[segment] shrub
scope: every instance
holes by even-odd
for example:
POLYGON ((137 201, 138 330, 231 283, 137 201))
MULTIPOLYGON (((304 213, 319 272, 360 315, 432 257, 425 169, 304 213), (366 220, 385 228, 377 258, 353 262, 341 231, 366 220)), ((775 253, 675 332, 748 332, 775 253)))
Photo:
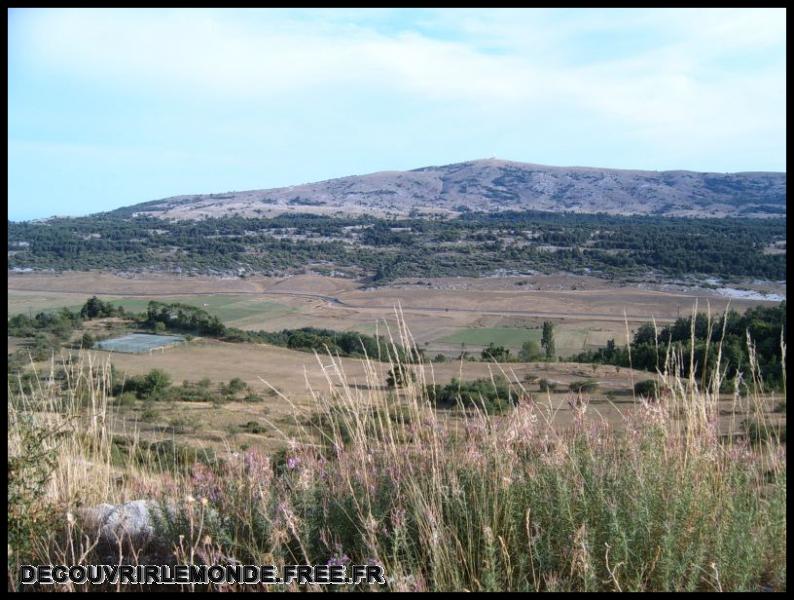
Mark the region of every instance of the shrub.
POLYGON ((195 432, 199 427, 198 422, 185 416, 170 418, 168 425, 169 429, 174 433, 180 434, 184 433, 195 432))
POLYGON ((402 364, 398 364, 387 372, 386 384, 388 388, 402 388, 408 385, 409 381, 414 382, 416 381, 416 375, 412 371, 402 364))
POLYGON ((551 381, 544 378, 538 381, 539 389, 542 392, 555 392, 558 386, 557 382, 551 381))
POLYGON ((515 405, 518 400, 518 393, 512 391, 506 379, 499 375, 493 379, 485 378, 462 382, 455 379, 445 386, 437 385, 427 385, 426 390, 429 400, 436 406, 448 408, 461 405, 465 408, 479 408, 493 414, 501 413, 515 405))
POLYGON ((139 399, 160 399, 166 397, 166 393, 171 385, 171 378, 166 372, 160 369, 154 369, 144 376, 139 375, 130 377, 121 383, 115 384, 112 391, 113 395, 117 396, 126 391, 135 393, 139 399))
POLYGON ((598 382, 591 380, 586 380, 584 381, 575 381, 570 383, 569 386, 570 391, 578 393, 591 393, 597 390, 599 386, 598 382))
POLYGON ((86 349, 90 349, 94 346, 95 342, 95 337, 88 332, 85 332, 82 336, 81 340, 81 344, 82 348, 86 349))
POLYGON ((490 343, 486 348, 481 351, 481 356, 482 360, 487 361, 504 362, 509 360, 510 350, 502 346, 496 346, 494 343, 490 343))
POLYGON ((658 398, 660 391, 660 385, 658 381, 653 379, 649 379, 637 382, 634 384, 634 392, 636 395, 650 399, 654 399, 658 398))
POLYGON ((58 451, 57 432, 37 422, 31 415, 12 413, 9 419, 9 448, 7 470, 8 510, 8 547, 17 554, 17 561, 30 555, 33 541, 47 538, 57 515, 44 499, 46 490, 56 463, 58 451))
POLYGON ((228 385, 225 387, 224 392, 227 395, 236 395, 249 387, 240 377, 236 377, 229 381, 228 385))
POLYGON ((160 417, 160 412, 152 407, 147 407, 142 410, 141 416, 141 420, 145 422, 150 423, 157 421, 160 417))
POLYGON ((535 340, 528 340, 522 344, 518 357, 520 361, 527 362, 536 361, 543 356, 540 346, 535 340))
POLYGON ((744 420, 742 424, 747 437, 752 444, 756 445, 773 441, 783 444, 786 443, 786 423, 768 423, 751 418, 744 420))
POLYGON ((256 434, 267 433, 267 427, 255 421, 249 421, 241 426, 243 430, 249 433, 256 434))
POLYGON ((138 463, 151 467, 155 467, 159 470, 170 471, 178 470, 196 463, 200 463, 211 466, 218 466, 220 462, 213 449, 207 448, 198 449, 187 445, 178 444, 172 440, 165 440, 151 443, 141 440, 139 444, 136 458, 138 463))
POLYGON ((137 398, 135 394, 131 392, 124 392, 114 398, 114 405, 121 407, 127 407, 134 406, 137 400, 137 398))

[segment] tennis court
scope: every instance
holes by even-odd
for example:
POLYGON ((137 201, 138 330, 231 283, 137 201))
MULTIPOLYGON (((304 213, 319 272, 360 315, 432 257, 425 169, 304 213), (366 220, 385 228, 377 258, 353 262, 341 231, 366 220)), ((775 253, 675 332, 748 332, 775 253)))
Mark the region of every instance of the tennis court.
POLYGON ((141 354, 168 347, 184 343, 186 341, 184 337, 172 335, 140 334, 129 334, 117 338, 100 341, 95 344, 95 348, 108 351, 141 354))

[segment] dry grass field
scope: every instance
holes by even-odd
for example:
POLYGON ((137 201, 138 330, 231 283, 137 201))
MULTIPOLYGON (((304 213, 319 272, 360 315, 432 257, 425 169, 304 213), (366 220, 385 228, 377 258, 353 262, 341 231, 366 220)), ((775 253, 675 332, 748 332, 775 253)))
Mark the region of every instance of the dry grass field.
MULTIPOLYGON (((525 339, 534 338, 545 320, 556 322, 557 352, 564 356, 605 344, 608 339, 626 340, 626 322, 630 329, 653 318, 660 324, 690 313, 696 300, 702 310, 708 305, 714 312, 722 312, 730 300, 722 296, 656 290, 636 287, 613 287, 598 278, 564 275, 499 278, 454 278, 399 281, 387 287, 363 288, 353 280, 310 275, 281 278, 252 277, 243 279, 156 275, 122 276, 105 273, 8 274, 8 315, 62 307, 79 307, 90 294, 116 301, 133 310, 143 310, 150 299, 188 302, 214 313, 227 325, 244 329, 271 331, 309 326, 374 333, 376 321, 392 317, 396 306, 400 306, 416 337, 417 344, 430 353, 458 354, 462 348, 476 352, 490 341, 498 341, 516 350, 525 339), (491 340, 487 330, 497 330, 491 340)), ((764 301, 735 299, 729 302, 739 312, 764 301)))
MULTIPOLYGON (((236 344, 198 338, 186 345, 146 354, 131 354, 90 351, 91 361, 95 364, 110 362, 126 376, 143 375, 156 368, 167 372, 176 385, 186 381, 195 383, 205 378, 218 383, 240 378, 264 398, 264 402, 250 403, 237 401, 214 404, 210 402, 173 402, 149 404, 141 401, 117 409, 112 427, 116 433, 151 440, 174 439, 190 445, 233 451, 255 446, 271 449, 281 446, 318 410, 318 395, 326 397, 352 389, 358 396, 357 402, 371 403, 373 398, 384 404, 395 401, 385 384, 388 364, 343 357, 338 359, 259 344, 236 344), (245 432, 244 425, 256 421, 264 430, 255 434, 245 432), (189 426, 186 431, 176 431, 169 425, 177 417, 189 426), (154 405, 157 415, 147 420, 142 418, 144 411, 154 405)), ((506 376, 513 385, 522 387, 527 393, 525 400, 549 407, 553 425, 564 429, 572 424, 575 412, 570 403, 576 396, 568 390, 570 382, 588 380, 597 381, 598 389, 589 394, 588 419, 618 424, 638 409, 633 390, 633 383, 655 377, 651 373, 606 365, 587 365, 575 363, 496 363, 451 361, 426 365, 418 369, 420 382, 446 384, 454 378, 465 380, 506 376), (541 378, 557 384, 555 392, 541 391, 537 382, 541 378)), ((725 433, 735 430, 749 410, 748 402, 726 394, 720 399, 720 430, 725 433)), ((767 400, 770 412, 781 399, 770 395, 767 400)), ((454 424, 458 417, 452 412, 445 415, 446 422, 454 424)), ((46 373, 50 364, 38 363, 37 368, 46 373)))
MULTIPOLYGON (((200 306, 232 327, 272 330, 310 326, 387 335, 386 323, 394 323, 395 307, 400 306, 417 345, 431 357, 440 352, 456 358, 463 349, 475 355, 491 341, 516 351, 525 339, 539 340, 543 320, 554 321, 557 353, 564 356, 603 345, 612 337, 622 344, 637 324, 653 319, 662 324, 689 313, 695 302, 716 312, 724 310, 728 299, 630 287, 611 287, 601 279, 563 275, 514 278, 461 278, 409 280, 378 288, 361 288, 352 280, 308 275, 285 278, 250 277, 229 279, 148 275, 123 277, 106 273, 8 274, 8 312, 12 314, 81 305, 91 294, 117 302, 132 311, 144 311, 149 300, 178 301, 200 306)), ((109 361, 127 375, 142 375, 157 367, 167 372, 176 384, 206 379, 219 383, 238 377, 265 398, 265 403, 230 402, 218 407, 206 402, 168 404, 159 410, 159 417, 143 422, 141 403, 118 410, 117 429, 154 439, 177 435, 199 445, 270 445, 280 444, 296 424, 296 412, 311 415, 317 392, 329 393, 345 386, 330 382, 322 367, 327 358, 262 344, 236 344, 198 338, 187 345, 145 355, 93 352, 94 360, 109 361), (177 415, 192 424, 189 434, 175 434, 167 425, 177 415), (246 433, 241 426, 253 419, 266 429, 260 434, 246 433)), ((444 384, 455 378, 473 379, 502 373, 554 408, 555 423, 564 426, 572 420, 567 387, 573 380, 597 380, 599 389, 592 394, 590 416, 616 423, 633 407, 633 383, 650 377, 650 373, 571 363, 512 363, 501 365, 478 362, 451 361, 429 365, 424 380, 444 384), (557 393, 539 393, 537 382, 527 383, 527 375, 559 383, 557 393)), ((375 363, 373 374, 361 360, 340 358, 347 383, 365 396, 385 391, 387 365, 375 363)), ((724 397, 720 428, 727 431, 735 417, 732 397, 724 397)), ((760 302, 734 299, 730 305, 740 311, 760 302)), ((85 329, 100 334, 106 323, 86 322, 85 329)), ((20 346, 18 340, 8 338, 9 353, 20 346)))
MULTIPOLYGON (((506 562, 530 561, 519 587, 510 575, 504 588, 540 589, 532 574, 548 567, 532 557, 560 556, 562 567, 578 583, 576 565, 603 558, 607 575, 648 549, 632 578, 598 580, 617 589, 785 589, 785 403, 780 393, 717 394, 719 382, 709 387, 665 373, 667 385, 657 403, 637 398, 633 384, 658 376, 622 367, 565 362, 493 363, 455 359, 408 366, 418 380, 396 391, 386 385, 389 363, 311 354, 265 344, 235 343, 197 337, 182 345, 141 355, 63 348, 59 357, 34 364, 39 375, 9 403, 9 444, 15 463, 34 475, 43 466, 29 448, 46 448, 51 479, 46 488, 9 496, 9 514, 13 516, 15 557, 20 564, 72 563, 79 527, 94 531, 82 508, 152 499, 182 511, 157 528, 158 541, 173 549, 177 562, 188 562, 187 552, 216 550, 260 565, 274 559, 269 540, 299 535, 303 546, 323 535, 361 563, 375 555, 389 573, 397 573, 409 554, 448 538, 433 536, 439 522, 451 538, 444 556, 455 557, 474 532, 502 541, 506 562), (443 404, 430 406, 423 384, 495 378, 505 376, 519 405, 496 415, 443 404), (349 535, 407 515, 427 515, 428 532, 396 554, 388 543, 361 545, 349 535), (110 393, 110 383, 150 373, 162 369, 174 387, 190 382, 176 394, 110 393), (283 507, 300 511, 305 498, 307 510, 269 537, 257 527, 277 523, 283 507), (736 548, 748 547, 747 573, 733 578, 736 548), (656 567, 674 560, 705 578, 677 580, 679 569, 656 567), (24 540, 47 540, 51 531, 70 542, 26 548, 24 540), (315 499, 331 495, 335 513, 315 510, 315 499), (202 523, 209 513, 222 517, 205 536, 202 523), (587 558, 570 557, 569 540, 577 540, 587 558), (596 387, 579 395, 568 384, 588 381, 596 387), (622 550, 621 541, 638 532, 642 536, 622 550), (228 394, 236 377, 249 386, 228 394), (694 558, 690 548, 707 548, 710 553, 694 558), (541 533, 560 545, 559 550, 541 541, 541 533), (366 512, 385 506, 377 520, 366 512), (28 514, 49 515, 46 520, 26 519, 28 514), (510 537, 526 530, 527 540, 510 537), (651 582, 644 573, 658 568, 651 582)), ((540 290, 508 280, 443 280, 399 283, 383 289, 355 289, 349 281, 307 276, 277 280, 187 280, 79 275, 9 278, 9 312, 81 305, 93 293, 139 311, 152 299, 193 303, 233 326, 268 329, 313 326, 387 334, 387 326, 405 348, 411 331, 429 358, 438 348, 455 357, 464 348, 473 354, 490 340, 516 348, 524 339, 539 339, 541 322, 553 320, 559 355, 625 338, 643 320, 666 322, 690 312, 696 297, 664 291, 606 287, 598 283, 548 278, 540 290), (400 305, 404 321, 393 310, 400 305)), ((69 340, 78 345, 84 333, 107 335, 129 327, 123 318, 86 319, 69 340)), ((417 530, 385 530, 376 539, 416 540, 417 530)), ((699 307, 721 312, 726 300, 698 298, 699 307)), ((479 546, 461 573, 483 567, 479 546)), ((452 572, 433 586, 456 588, 461 577, 452 572)), ((31 341, 8 337, 9 352, 30 346, 31 341)), ((544 588, 560 589, 556 566, 544 588)), ((306 563, 330 560, 322 549, 306 563)), ((732 304, 740 311, 755 302, 737 301, 732 304)), ((296 561, 288 550, 277 560, 296 561)), ((479 590, 480 580, 462 587, 479 590)))

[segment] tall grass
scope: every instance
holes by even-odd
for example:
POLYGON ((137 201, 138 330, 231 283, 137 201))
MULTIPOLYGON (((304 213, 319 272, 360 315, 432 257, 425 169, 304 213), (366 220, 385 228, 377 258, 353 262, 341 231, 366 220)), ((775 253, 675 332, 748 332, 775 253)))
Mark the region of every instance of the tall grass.
MULTIPOLYGON (((133 451, 115 460, 108 365, 95 365, 89 353, 72 363, 66 386, 51 385, 45 378, 30 394, 16 394, 9 383, 9 458, 19 462, 18 474, 34 468, 23 460, 32 438, 46 451, 53 450, 51 475, 33 499, 20 492, 28 509, 51 518, 19 524, 33 545, 9 538, 9 588, 16 588, 15 570, 24 562, 107 561, 96 533, 79 521, 79 507, 141 498, 158 499, 163 509, 156 513, 156 543, 112 549, 114 561, 135 561, 148 551, 157 561, 267 564, 375 562, 383 566, 389 590, 783 590, 786 585, 786 476, 784 442, 769 423, 761 384, 748 398, 752 420, 766 436, 725 436, 718 430, 720 344, 715 373, 710 381, 681 376, 686 358, 669 351, 659 375, 668 393, 656 399, 639 398, 617 426, 593 415, 586 394, 569 395, 575 418, 572 428, 556 428, 551 397, 535 398, 518 388, 519 405, 503 415, 488 415, 485 407, 443 411, 431 405, 424 386, 435 382, 432 363, 409 365, 417 377, 396 393, 383 387, 385 371, 396 367, 397 347, 416 347, 403 319, 399 317, 381 362, 365 359, 368 386, 351 385, 337 356, 317 355, 327 386, 312 390, 314 410, 293 409, 300 434, 284 437, 285 449, 270 457, 257 450, 227 453, 214 462, 156 464, 133 451)), ((753 367, 746 377, 759 384, 761 375, 753 367)), ((19 518, 21 510, 9 503, 9 518, 19 518)), ((737 385, 734 403, 742 404, 737 385)))

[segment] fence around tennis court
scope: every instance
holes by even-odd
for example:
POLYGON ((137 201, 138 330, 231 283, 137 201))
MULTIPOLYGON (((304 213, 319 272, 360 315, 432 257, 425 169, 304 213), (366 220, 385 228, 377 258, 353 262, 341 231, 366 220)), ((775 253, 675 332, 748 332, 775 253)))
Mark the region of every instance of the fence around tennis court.
POLYGON ((182 336, 174 335, 140 334, 134 333, 115 338, 96 342, 94 348, 112 352, 133 353, 137 354, 150 353, 155 350, 159 350, 163 351, 167 348, 185 343, 186 339, 182 336))

